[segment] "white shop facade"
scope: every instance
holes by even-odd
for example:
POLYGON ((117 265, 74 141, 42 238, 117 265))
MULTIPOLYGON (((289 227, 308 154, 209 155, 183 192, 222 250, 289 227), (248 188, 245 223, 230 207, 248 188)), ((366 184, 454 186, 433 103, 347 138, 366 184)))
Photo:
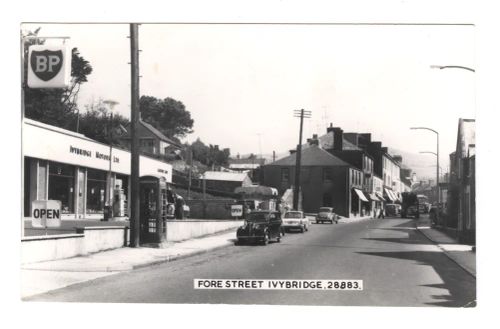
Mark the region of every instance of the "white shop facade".
MULTIPOLYGON (((108 192, 112 195, 110 199, 115 210, 115 216, 126 218, 130 211, 128 201, 130 197, 130 191, 131 155, 129 151, 97 142, 77 133, 31 120, 25 119, 23 123, 22 140, 22 147, 24 166, 23 178, 24 200, 23 212, 25 217, 30 217, 32 200, 60 200, 62 204, 61 211, 61 219, 102 219, 104 215, 104 208, 108 200, 108 192)), ((159 160, 140 155, 140 176, 163 176, 169 184, 172 180, 172 166, 159 160)))

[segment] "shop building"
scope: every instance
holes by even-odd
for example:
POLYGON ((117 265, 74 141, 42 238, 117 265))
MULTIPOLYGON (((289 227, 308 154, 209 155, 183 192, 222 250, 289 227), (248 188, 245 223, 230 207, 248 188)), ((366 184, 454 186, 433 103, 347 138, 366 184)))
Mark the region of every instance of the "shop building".
POLYGON ((475 120, 460 118, 458 123, 456 150, 450 156, 450 175, 448 197, 441 200, 446 200, 447 216, 447 221, 445 224, 448 228, 455 229, 459 242, 475 244, 476 228, 476 191, 475 187, 476 183, 475 174, 476 145, 475 140, 475 120))
MULTIPOLYGON (((302 211, 309 213, 316 213, 320 207, 333 207, 336 214, 346 217, 353 217, 360 216, 362 211, 362 202, 367 202, 366 197, 362 192, 363 184, 363 172, 346 162, 328 152, 319 146, 320 141, 314 138, 309 141, 309 145, 302 150, 301 159, 300 189, 302 197, 302 211)), ((296 152, 293 152, 288 156, 263 166, 262 177, 263 184, 277 189, 280 195, 284 195, 286 191, 291 191, 295 183, 296 152)))
MULTIPOLYGON (((101 143, 74 132, 45 124, 26 118, 23 123, 22 140, 22 146, 24 166, 23 180, 24 190, 24 205, 23 209, 24 217, 30 217, 32 202, 36 200, 60 200, 62 204, 62 219, 102 219, 104 215, 104 206, 111 200, 115 217, 127 217, 129 210, 130 189, 131 155, 129 151, 101 143)), ((172 180, 172 166, 160 160, 140 155, 140 176, 150 176, 163 177, 169 184, 172 180)))

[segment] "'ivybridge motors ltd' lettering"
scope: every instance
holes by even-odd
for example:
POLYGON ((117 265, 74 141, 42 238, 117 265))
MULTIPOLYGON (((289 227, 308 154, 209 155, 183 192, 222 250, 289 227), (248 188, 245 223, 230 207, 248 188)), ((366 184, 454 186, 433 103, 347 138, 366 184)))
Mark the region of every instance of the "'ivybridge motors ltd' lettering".
POLYGON ((82 149, 71 146, 70 147, 70 153, 72 153, 85 156, 90 157, 92 156, 92 152, 87 150, 82 149))
MULTIPOLYGON (((71 153, 88 157, 92 157, 92 151, 70 146, 70 153, 71 153)), ((110 156, 96 151, 95 153, 95 157, 99 159, 102 159, 108 161, 110 160, 110 156)), ((115 156, 113 156, 113 162, 117 163, 119 162, 119 158, 115 156)))

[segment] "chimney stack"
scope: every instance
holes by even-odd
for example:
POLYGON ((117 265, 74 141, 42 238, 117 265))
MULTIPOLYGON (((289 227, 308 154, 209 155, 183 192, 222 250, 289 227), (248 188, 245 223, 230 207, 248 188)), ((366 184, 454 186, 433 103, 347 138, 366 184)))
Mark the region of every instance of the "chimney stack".
POLYGON ((333 147, 334 151, 342 151, 343 147, 343 131, 341 128, 337 127, 333 128, 332 127, 333 133, 333 147))
POLYGON ((331 122, 329 127, 327 127, 327 133, 331 132, 332 130, 333 132, 334 127, 333 129, 333 125, 331 122))
POLYGON ((312 138, 307 139, 308 144, 312 146, 313 145, 319 146, 319 142, 317 134, 313 134, 312 138))
POLYGON ((400 155, 394 155, 392 156, 395 161, 401 164, 402 162, 402 156, 400 155))

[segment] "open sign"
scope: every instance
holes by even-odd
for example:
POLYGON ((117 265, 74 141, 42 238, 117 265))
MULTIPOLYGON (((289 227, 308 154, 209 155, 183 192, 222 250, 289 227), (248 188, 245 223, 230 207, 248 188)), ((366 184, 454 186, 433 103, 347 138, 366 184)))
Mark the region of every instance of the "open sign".
POLYGON ((57 200, 37 200, 32 202, 32 226, 38 228, 57 227, 61 227, 61 201, 57 200))

